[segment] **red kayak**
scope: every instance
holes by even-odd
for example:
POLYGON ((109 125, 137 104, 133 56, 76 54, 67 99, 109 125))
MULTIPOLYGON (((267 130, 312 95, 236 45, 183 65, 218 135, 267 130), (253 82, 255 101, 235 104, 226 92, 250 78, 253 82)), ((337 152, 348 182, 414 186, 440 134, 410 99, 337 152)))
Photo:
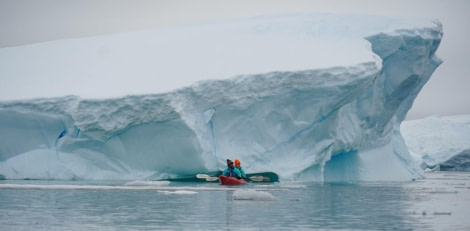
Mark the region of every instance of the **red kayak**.
POLYGON ((220 174, 219 179, 220 184, 225 185, 239 185, 244 184, 247 182, 243 179, 239 179, 235 177, 230 177, 221 175, 220 174))

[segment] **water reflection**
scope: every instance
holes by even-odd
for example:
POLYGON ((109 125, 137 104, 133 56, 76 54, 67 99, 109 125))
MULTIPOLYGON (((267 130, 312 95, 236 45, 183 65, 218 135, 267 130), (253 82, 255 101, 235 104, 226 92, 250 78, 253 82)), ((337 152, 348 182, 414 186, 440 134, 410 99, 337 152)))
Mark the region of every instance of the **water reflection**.
POLYGON ((79 230, 90 229, 109 230, 122 229, 126 230, 159 229, 252 229, 318 229, 429 230, 470 230, 470 221, 468 215, 470 204, 470 173, 429 173, 427 179, 405 183, 393 183, 385 182, 350 184, 307 183, 303 184, 250 184, 236 188, 229 188, 215 184, 203 184, 181 183, 171 187, 187 187, 198 192, 194 194, 175 194, 161 193, 157 190, 108 190, 46 189, 0 188, 0 227, 4 230, 29 230, 33 229, 62 230, 79 230), (241 189, 263 190, 279 200, 234 200, 234 190, 241 189))

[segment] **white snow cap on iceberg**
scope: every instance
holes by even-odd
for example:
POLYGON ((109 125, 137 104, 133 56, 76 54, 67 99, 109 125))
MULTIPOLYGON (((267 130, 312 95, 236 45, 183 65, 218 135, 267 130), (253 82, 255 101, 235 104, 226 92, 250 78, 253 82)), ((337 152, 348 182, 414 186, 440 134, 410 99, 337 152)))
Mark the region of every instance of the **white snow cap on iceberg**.
POLYGON ((277 71, 295 71, 342 66, 353 66, 361 63, 374 62, 380 66, 382 62, 371 49, 370 44, 363 38, 379 32, 392 32, 396 29, 430 27, 430 21, 420 21, 406 22, 378 16, 321 14, 303 13, 301 14, 271 15, 240 19, 201 23, 175 27, 84 38, 53 41, 23 46, 0 49, 0 76, 13 80, 0 83, 0 99, 13 99, 47 97, 58 97, 68 95, 77 95, 84 98, 101 98, 118 97, 126 95, 165 93, 192 84, 200 80, 231 78, 238 75, 263 73, 277 71))

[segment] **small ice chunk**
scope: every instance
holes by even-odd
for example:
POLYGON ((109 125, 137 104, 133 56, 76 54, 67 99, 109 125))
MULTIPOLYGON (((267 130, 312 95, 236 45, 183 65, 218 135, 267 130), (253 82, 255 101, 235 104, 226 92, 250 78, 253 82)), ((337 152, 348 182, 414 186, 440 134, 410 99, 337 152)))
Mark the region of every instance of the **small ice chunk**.
POLYGON ((171 183, 168 181, 133 181, 125 184, 125 186, 157 186, 167 186, 171 183))
POLYGON ((184 190, 168 191, 164 190, 159 190, 156 192, 169 195, 170 194, 187 195, 197 194, 199 192, 194 191, 184 190))
POLYGON ((233 194, 233 198, 236 200, 245 200, 264 201, 274 201, 279 199, 275 197, 271 194, 267 192, 263 191, 258 191, 250 189, 248 190, 236 190, 233 194))

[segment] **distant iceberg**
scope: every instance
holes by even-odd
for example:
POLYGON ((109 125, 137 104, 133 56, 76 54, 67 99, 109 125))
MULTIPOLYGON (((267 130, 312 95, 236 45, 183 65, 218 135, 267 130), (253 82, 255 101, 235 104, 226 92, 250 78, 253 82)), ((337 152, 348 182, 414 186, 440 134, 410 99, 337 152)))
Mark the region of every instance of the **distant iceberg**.
POLYGON ((0 49, 0 76, 19 80, 0 87, 17 87, 14 83, 20 82, 27 92, 30 85, 39 84, 53 90, 44 92, 44 98, 26 99, 13 99, 0 101, 0 175, 7 179, 120 179, 149 180, 178 178, 224 169, 226 158, 240 158, 247 173, 268 171, 277 173, 281 180, 316 181, 342 181, 409 180, 421 177, 422 171, 411 156, 400 133, 400 126, 418 93, 442 61, 434 55, 443 35, 441 23, 433 21, 406 23, 402 21, 374 16, 318 14, 289 14, 264 16, 89 38, 56 41, 19 47, 0 49), (72 81, 62 85, 64 76, 72 81), (73 94, 80 96, 51 96, 73 94))
POLYGON ((408 121, 404 121, 401 126, 401 130, 406 143, 413 157, 423 170, 459 171, 470 171, 470 115, 462 115, 458 116, 449 116, 443 117, 435 116, 431 116, 424 119, 408 121))

